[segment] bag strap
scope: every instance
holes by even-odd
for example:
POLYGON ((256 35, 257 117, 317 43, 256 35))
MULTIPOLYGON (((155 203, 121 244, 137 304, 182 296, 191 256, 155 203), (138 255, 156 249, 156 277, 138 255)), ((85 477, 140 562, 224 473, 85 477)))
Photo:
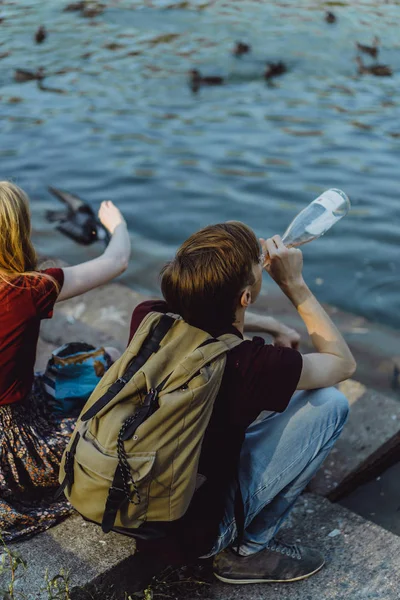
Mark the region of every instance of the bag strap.
POLYGON ((61 484, 57 490, 54 496, 54 500, 58 500, 61 496, 67 486, 70 494, 72 486, 74 482, 74 459, 77 445, 80 438, 80 434, 81 433, 77 432, 69 450, 66 451, 65 460, 65 467, 64 465, 65 474, 64 478, 61 484))
POLYGON ((157 410, 158 406, 158 394, 163 388, 170 376, 169 374, 156 388, 150 390, 146 396, 142 406, 137 410, 135 414, 125 420, 118 437, 118 456, 119 460, 107 498, 101 526, 104 533, 107 533, 113 529, 118 510, 126 500, 134 504, 140 504, 141 499, 140 494, 132 477, 129 477, 134 488, 134 499, 130 499, 127 477, 129 468, 125 463, 124 459, 125 455, 123 448, 123 443, 132 437, 139 426, 157 410))
POLYGON ((138 353, 129 364, 123 375, 110 385, 106 393, 97 400, 81 417, 81 421, 86 421, 92 418, 106 406, 123 388, 126 384, 133 376, 145 363, 149 359, 151 355, 159 349, 162 340, 175 322, 173 318, 167 315, 163 315, 154 329, 149 334, 143 343, 138 353))
POLYGON ((174 370, 174 378, 178 379, 183 376, 188 380, 192 378, 196 373, 206 365, 223 355, 244 341, 243 339, 233 334, 225 334, 217 338, 209 338, 206 340, 196 348, 195 352, 200 352, 202 355, 201 359, 194 364, 191 356, 188 357, 181 362, 174 370), (203 348, 208 346, 209 344, 211 347, 202 352, 203 348))
POLYGON ((113 528, 118 510, 126 498, 124 486, 124 481, 120 464, 118 464, 113 479, 107 498, 104 512, 101 526, 104 533, 109 533, 113 528))

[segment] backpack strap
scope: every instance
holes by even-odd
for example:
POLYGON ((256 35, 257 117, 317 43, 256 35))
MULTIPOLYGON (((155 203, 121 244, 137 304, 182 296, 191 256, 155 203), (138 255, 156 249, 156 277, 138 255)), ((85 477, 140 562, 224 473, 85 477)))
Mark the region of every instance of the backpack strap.
MULTIPOLYGON (((124 477, 124 470, 119 453, 119 460, 107 498, 101 526, 104 533, 111 531, 114 526, 117 513, 121 506, 127 499, 135 504, 140 503, 140 496, 136 490, 138 497, 138 502, 134 500, 129 500, 129 498, 124 477)), ((133 416, 127 420, 123 427, 124 431, 122 432, 121 439, 122 443, 133 436, 136 430, 158 407, 158 394, 163 388, 170 376, 169 374, 156 388, 149 391, 144 400, 143 404, 133 416)))
POLYGON ((192 356, 189 356, 181 362, 181 363, 174 371, 173 381, 170 382, 173 388, 175 382, 183 377, 189 380, 201 369, 209 363, 228 352, 238 345, 243 342, 243 339, 234 334, 225 334, 216 338, 208 338, 194 351, 202 354, 197 361, 193 361, 192 356))
POLYGON ((137 355, 128 366, 122 377, 120 377, 108 388, 107 392, 96 401, 81 417, 81 421, 86 421, 92 418, 106 406, 123 388, 126 384, 133 376, 145 363, 153 353, 159 349, 162 340, 174 323, 175 319, 168 315, 164 314, 154 329, 149 334, 143 343, 137 355))
POLYGON ((104 512, 101 526, 104 533, 109 533, 113 528, 118 510, 126 498, 124 487, 124 483, 121 465, 118 463, 111 486, 109 490, 104 512))
POLYGON ((67 486, 68 486, 70 493, 74 480, 74 459, 77 445, 80 438, 80 434, 81 433, 77 432, 69 450, 66 452, 65 459, 65 476, 63 481, 57 490, 54 496, 54 500, 58 500, 61 496, 67 486))

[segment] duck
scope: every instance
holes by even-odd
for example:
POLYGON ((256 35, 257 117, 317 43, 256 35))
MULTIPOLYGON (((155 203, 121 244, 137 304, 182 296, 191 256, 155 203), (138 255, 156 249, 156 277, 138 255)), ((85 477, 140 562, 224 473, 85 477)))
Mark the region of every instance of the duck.
POLYGON ((69 4, 64 8, 63 12, 69 12, 80 11, 84 9, 85 7, 85 0, 82 1, 69 4))
POLYGON ((287 72, 287 68, 284 62, 280 61, 276 63, 267 63, 267 68, 264 74, 264 78, 268 81, 274 77, 281 75, 287 72))
POLYGON ((377 76, 392 76, 393 72, 391 68, 386 65, 382 65, 378 64, 370 66, 365 66, 359 56, 357 56, 356 61, 358 65, 358 70, 359 74, 369 74, 377 76))
POLYGON ((325 15, 325 21, 329 23, 335 23, 337 19, 334 13, 327 11, 325 15))
POLYGON ((377 57, 379 50, 378 43, 379 45, 379 38, 375 36, 373 42, 373 46, 364 45, 359 43, 360 42, 356 42, 356 45, 359 51, 368 54, 374 58, 378 58, 377 57))
POLYGON ((233 50, 233 54, 236 56, 240 56, 244 54, 249 53, 251 50, 251 46, 248 44, 239 41, 238 43, 237 41, 233 50))
POLYGON ((103 13, 105 8, 106 8, 105 4, 94 2, 87 2, 89 3, 84 3, 84 7, 81 11, 81 16, 85 17, 86 18, 93 18, 102 14, 103 13))
POLYGON ((198 91, 199 87, 202 85, 212 86, 221 85, 224 83, 224 78, 220 76, 202 76, 198 70, 194 69, 190 71, 191 83, 192 90, 195 92, 198 91))
POLYGON ((43 80, 45 76, 43 67, 41 67, 35 72, 23 69, 16 69, 14 75, 14 80, 17 82, 25 82, 35 80, 43 80))
POLYGON ((41 44, 45 40, 47 36, 47 32, 45 27, 43 26, 44 25, 40 26, 36 32, 34 37, 37 44, 41 44))
POLYGON ((46 217, 49 222, 58 222, 56 229, 73 240, 83 245, 89 245, 98 240, 102 240, 107 245, 110 240, 110 234, 100 222, 91 206, 76 195, 70 193, 51 186, 47 189, 64 204, 67 209, 61 210, 50 210, 46 211, 46 217))
POLYGON ((68 93, 64 90, 63 89, 46 86, 44 85, 42 80, 41 80, 37 82, 37 84, 38 88, 42 91, 51 92, 61 94, 65 94, 68 93))

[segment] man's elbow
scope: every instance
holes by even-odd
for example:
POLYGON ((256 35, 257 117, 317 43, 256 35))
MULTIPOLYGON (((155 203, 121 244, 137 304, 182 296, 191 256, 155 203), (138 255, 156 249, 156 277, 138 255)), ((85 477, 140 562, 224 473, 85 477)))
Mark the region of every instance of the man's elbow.
POLYGON ((345 367, 344 370, 345 371, 344 375, 344 379, 348 379, 352 377, 352 376, 355 372, 357 367, 357 364, 353 356, 350 360, 346 361, 345 367))

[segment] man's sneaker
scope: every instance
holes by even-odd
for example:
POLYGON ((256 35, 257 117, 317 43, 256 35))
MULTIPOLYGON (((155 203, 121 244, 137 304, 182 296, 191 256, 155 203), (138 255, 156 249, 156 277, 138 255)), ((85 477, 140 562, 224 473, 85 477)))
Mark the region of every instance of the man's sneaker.
POLYGON ((214 559, 213 567, 215 576, 225 583, 239 584, 262 583, 291 582, 304 579, 319 571, 323 566, 325 562, 321 554, 317 551, 304 546, 284 544, 273 539, 266 548, 257 553, 247 556, 240 556, 229 548, 217 555, 214 559))

